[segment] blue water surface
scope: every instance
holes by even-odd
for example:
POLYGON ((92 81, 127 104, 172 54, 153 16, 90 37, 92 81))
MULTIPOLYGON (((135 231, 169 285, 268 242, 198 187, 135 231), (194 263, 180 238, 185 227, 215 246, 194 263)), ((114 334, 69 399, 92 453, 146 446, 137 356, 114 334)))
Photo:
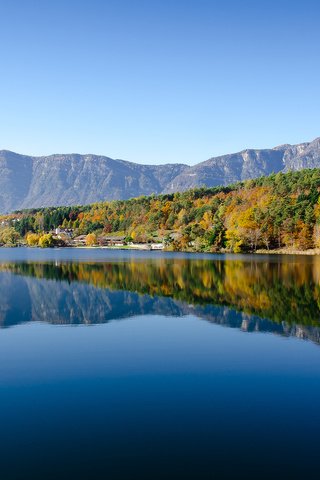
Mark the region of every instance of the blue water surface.
POLYGON ((320 339, 317 312, 317 259, 305 258, 212 256, 99 250, 74 250, 0 249, 0 416, 0 478, 4 480, 49 479, 124 479, 319 478, 318 443, 320 420, 320 339), (277 308, 270 301, 279 297, 277 308), (282 306, 279 295, 285 298, 282 306))

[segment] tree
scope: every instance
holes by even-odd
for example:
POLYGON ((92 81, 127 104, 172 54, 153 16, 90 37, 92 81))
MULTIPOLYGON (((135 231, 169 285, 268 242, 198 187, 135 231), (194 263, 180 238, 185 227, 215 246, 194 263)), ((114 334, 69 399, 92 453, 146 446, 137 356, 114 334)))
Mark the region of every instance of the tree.
POLYGON ((313 236, 314 245, 316 248, 320 248, 320 225, 318 224, 317 223, 314 227, 313 236))
POLYGON ((34 218, 31 216, 28 216, 20 218, 14 223, 14 227, 17 232, 22 236, 26 235, 27 232, 33 231, 34 223, 34 218))
POLYGON ((301 250, 306 250, 310 248, 312 248, 313 244, 312 239, 312 232, 309 226, 305 223, 301 221, 298 221, 297 225, 296 242, 296 246, 301 250))
POLYGON ((240 238, 238 233, 236 229, 227 229, 225 234, 226 240, 226 246, 228 250, 230 250, 235 253, 240 253, 242 248, 243 242, 244 241, 240 238))
POLYGON ((54 246, 54 240, 52 234, 45 234, 39 237, 39 247, 44 248, 50 248, 54 246))
POLYGON ((28 246, 33 247, 38 246, 39 244, 40 235, 39 234, 31 233, 32 232, 28 233, 26 237, 26 241, 28 246))
POLYGON ((0 231, 0 244, 3 244, 7 246, 15 246, 17 245, 20 238, 21 238, 18 232, 12 227, 7 227, 1 230, 0 231))
POLYGON ((98 242, 96 234, 93 233, 89 233, 86 237, 85 242, 87 246, 92 246, 97 245, 98 242))

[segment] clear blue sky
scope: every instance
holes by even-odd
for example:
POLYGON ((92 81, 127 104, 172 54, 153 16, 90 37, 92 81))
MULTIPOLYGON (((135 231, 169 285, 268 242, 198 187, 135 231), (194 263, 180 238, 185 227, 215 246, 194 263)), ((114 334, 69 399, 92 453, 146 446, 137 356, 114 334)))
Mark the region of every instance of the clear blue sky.
POLYGON ((228 153, 251 147, 263 148, 285 143, 308 141, 320 135, 320 1, 293 1, 137 0, 32 0, 0 0, 0 148, 27 154, 42 155, 53 153, 95 153, 142 163, 184 162, 192 164, 220 154, 228 153))

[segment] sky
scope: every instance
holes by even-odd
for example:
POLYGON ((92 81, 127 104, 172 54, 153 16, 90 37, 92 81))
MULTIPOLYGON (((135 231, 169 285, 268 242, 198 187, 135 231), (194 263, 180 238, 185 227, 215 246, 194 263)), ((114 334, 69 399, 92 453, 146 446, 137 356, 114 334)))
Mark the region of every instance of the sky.
POLYGON ((296 1, 206 0, 0 0, 0 148, 30 155, 48 155, 54 153, 93 153, 140 163, 181 163, 194 164, 214 156, 250 148, 270 148, 280 144, 310 141, 320 135, 320 2, 312 0, 296 1))

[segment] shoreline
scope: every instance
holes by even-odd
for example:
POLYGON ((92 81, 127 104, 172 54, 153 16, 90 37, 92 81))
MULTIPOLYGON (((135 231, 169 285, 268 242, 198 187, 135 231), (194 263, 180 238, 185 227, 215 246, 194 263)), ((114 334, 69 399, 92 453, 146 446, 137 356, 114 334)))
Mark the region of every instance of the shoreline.
POLYGON ((300 250, 294 249, 274 249, 272 250, 260 249, 255 252, 251 253, 258 254, 262 254, 289 255, 306 255, 313 256, 320 255, 320 248, 315 248, 317 249, 300 250))
POLYGON ((189 250, 179 250, 155 249, 149 248, 142 245, 138 247, 134 246, 86 246, 82 245, 76 246, 60 246, 44 248, 37 246, 19 245, 11 246, 1 245, 0 249, 23 248, 45 250, 69 249, 100 250, 128 250, 146 252, 160 252, 183 253, 203 254, 222 255, 228 254, 241 255, 300 255, 315 256, 320 255, 320 248, 304 250, 290 249, 275 249, 271 250, 263 249, 259 249, 254 252, 239 252, 237 253, 224 251, 210 252, 205 252, 189 250))

